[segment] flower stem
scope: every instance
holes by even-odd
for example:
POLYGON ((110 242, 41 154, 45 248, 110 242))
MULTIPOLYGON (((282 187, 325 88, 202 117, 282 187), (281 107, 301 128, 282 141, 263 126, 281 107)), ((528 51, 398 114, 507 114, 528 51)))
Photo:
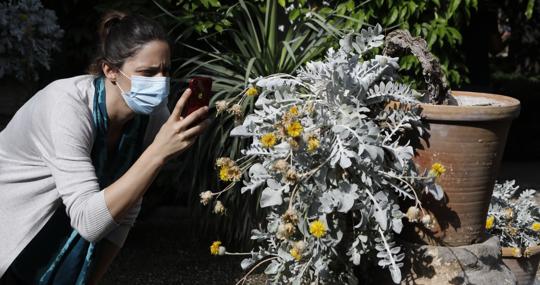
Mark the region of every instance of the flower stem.
POLYGON ((272 260, 278 259, 280 257, 274 257, 261 261, 257 264, 245 275, 236 283, 234 284, 237 285, 243 284, 247 281, 247 277, 257 268, 264 263, 265 263, 272 260))

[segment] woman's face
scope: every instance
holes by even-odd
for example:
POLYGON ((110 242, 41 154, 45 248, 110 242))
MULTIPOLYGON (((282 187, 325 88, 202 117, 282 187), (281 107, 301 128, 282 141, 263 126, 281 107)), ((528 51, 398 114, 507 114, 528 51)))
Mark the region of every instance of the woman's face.
POLYGON ((117 84, 119 84, 121 88, 127 92, 131 89, 131 80, 125 76, 130 77, 134 75, 150 77, 159 76, 169 76, 170 62, 170 50, 167 42, 156 40, 147 43, 133 56, 127 59, 120 69, 123 72, 118 72, 116 78, 117 84))

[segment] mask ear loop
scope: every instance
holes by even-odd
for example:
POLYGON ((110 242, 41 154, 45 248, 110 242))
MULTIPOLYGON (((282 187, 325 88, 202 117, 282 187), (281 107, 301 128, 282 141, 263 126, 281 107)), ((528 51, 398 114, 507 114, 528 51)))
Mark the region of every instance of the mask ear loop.
MULTIPOLYGON (((117 81, 115 85, 121 90, 122 94, 127 94, 125 95, 129 94, 123 90, 120 86, 118 82, 117 81)), ((117 70, 125 77, 131 81, 132 80, 119 69, 117 70)))

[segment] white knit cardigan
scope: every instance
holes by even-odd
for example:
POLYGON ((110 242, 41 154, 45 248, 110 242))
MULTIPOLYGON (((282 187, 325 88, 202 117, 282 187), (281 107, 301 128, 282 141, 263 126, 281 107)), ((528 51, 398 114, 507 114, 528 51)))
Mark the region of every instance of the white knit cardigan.
MULTIPOLYGON (((72 226, 88 241, 95 242, 104 237, 121 247, 138 214, 141 200, 121 221, 114 221, 105 203, 103 190, 101 191, 91 159, 91 151, 96 134, 92 114, 95 89, 92 75, 83 75, 65 79, 56 80, 37 93, 19 109, 6 127, 0 134, 0 278, 4 274, 11 263, 46 223, 60 204, 64 204, 72 226)), ((158 111, 150 116, 144 140, 144 149, 150 144, 163 123, 167 120, 170 114, 165 103, 158 111)))

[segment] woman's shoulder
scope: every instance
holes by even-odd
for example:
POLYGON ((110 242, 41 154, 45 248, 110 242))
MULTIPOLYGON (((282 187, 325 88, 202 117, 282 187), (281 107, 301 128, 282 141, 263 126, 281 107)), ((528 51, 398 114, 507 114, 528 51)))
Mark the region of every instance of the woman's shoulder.
POLYGON ((91 100, 94 94, 94 79, 97 77, 93 75, 81 75, 77 76, 55 80, 39 91, 39 93, 43 93, 47 99, 60 102, 57 103, 77 103, 86 106, 91 106, 91 100))
POLYGON ((34 113, 34 120, 39 121, 43 124, 53 124, 58 125, 59 120, 68 129, 79 132, 84 130, 85 134, 90 136, 92 132, 92 108, 94 89, 95 91, 93 82, 96 76, 90 75, 83 75, 73 77, 55 80, 38 92, 33 98, 35 101, 29 104, 28 109, 34 113))

